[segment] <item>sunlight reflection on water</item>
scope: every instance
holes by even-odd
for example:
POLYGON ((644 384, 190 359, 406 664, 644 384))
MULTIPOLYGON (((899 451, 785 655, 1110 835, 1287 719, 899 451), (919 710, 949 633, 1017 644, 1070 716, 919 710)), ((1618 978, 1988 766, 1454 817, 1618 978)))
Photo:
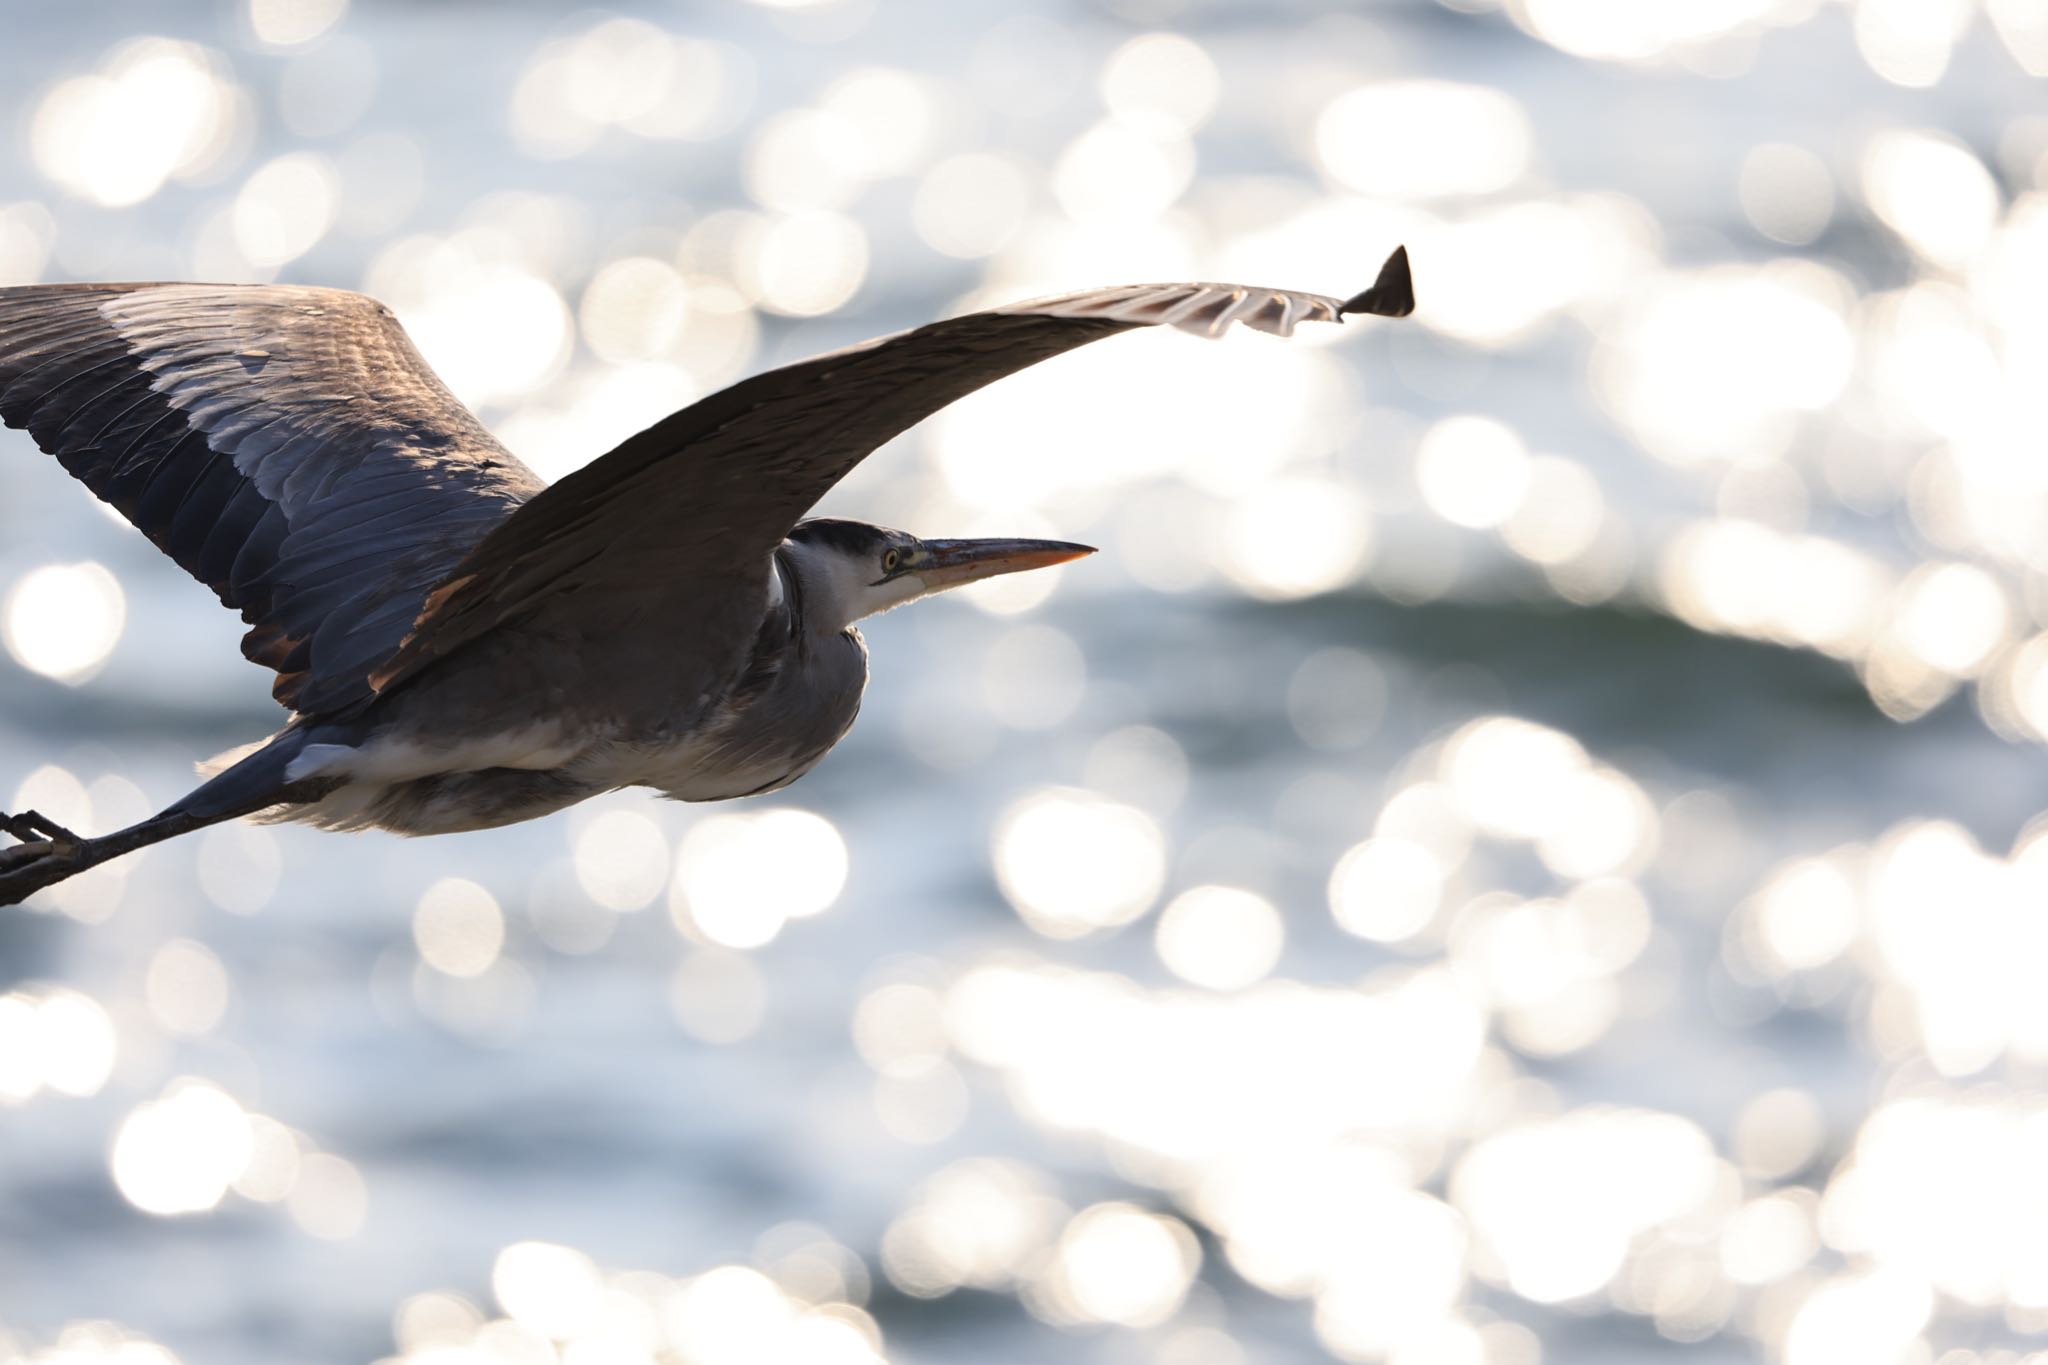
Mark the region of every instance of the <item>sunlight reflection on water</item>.
MULTIPOLYGON (((1342 293, 1396 240, 1416 257, 1418 315, 1270 338, 1136 337, 1046 365, 962 402, 848 483, 845 501, 926 534, 1088 536, 1106 553, 1066 573, 1001 580, 968 611, 879 623, 870 715, 793 806, 697 814, 633 800, 477 842, 323 844, 238 825, 80 877, 20 924, 0 991, 0 1080, 37 1260, 0 1304, 0 1361, 166 1363, 170 1350, 95 1319, 115 1309, 197 1361, 253 1348, 106 1253, 187 1254, 215 1219, 306 1359, 356 1354, 386 1314, 399 1361, 842 1362, 925 1359, 1097 1349, 1167 1365, 1229 1365, 1314 1351, 1389 1365, 1529 1365, 1594 1349, 1983 1365, 2048 1330, 2041 1145, 2048 850, 2033 771, 2048 733, 2048 389, 2048 133, 2016 76, 2048 70, 2048 28, 2023 0, 1505 0, 1311 7, 1287 24, 1150 5, 919 28, 859 0, 780 0, 698 17, 631 2, 564 20, 508 10, 449 39, 429 7, 249 0, 218 26, 152 13, 148 35, 13 53, 16 182, 0 205, 0 279, 153 275, 360 285, 388 299, 446 381, 551 478, 663 414, 769 363, 962 308, 1125 278, 1240 278, 1342 293), (1836 668, 1842 692, 1760 693, 1790 659, 1836 668)), ((170 797, 256 678, 156 667, 189 645, 139 541, 113 532, 23 446, 0 473, 11 802, 87 831, 127 824, 170 797)))

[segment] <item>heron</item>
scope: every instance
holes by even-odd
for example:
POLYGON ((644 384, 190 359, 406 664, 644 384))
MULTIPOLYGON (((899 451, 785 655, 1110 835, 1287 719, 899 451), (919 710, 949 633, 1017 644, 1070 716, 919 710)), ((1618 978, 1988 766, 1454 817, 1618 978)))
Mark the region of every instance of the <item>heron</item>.
POLYGON ((1286 337, 1299 322, 1411 314, 1415 301, 1406 248, 1394 250, 1369 288, 1349 298, 1208 282, 1094 289, 957 316, 754 375, 674 413, 551 485, 511 455, 437 378, 388 307, 360 293, 299 285, 61 284, 0 287, 0 420, 19 429, 244 619, 243 656, 275 673, 273 696, 290 714, 276 733, 226 758, 191 792, 136 825, 87 838, 32 810, 0 815, 0 905, 124 854, 241 816, 418 835, 485 829, 536 818, 609 790, 643 786, 683 801, 725 800, 779 790, 813 768, 853 724, 868 678, 861 619, 971 582, 1076 560, 1092 547, 1037 539, 927 539, 878 525, 809 513, 865 456, 932 413, 995 380, 1089 342, 1155 324, 1216 337, 1235 324, 1286 337))

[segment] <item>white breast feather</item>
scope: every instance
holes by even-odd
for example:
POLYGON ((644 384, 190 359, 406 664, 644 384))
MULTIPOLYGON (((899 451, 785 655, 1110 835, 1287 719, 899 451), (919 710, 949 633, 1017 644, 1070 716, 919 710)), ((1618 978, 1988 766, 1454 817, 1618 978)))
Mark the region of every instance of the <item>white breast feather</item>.
POLYGON ((404 739, 373 739, 364 745, 308 744, 287 768, 287 781, 321 776, 375 784, 397 783, 444 773, 474 771, 491 768, 552 769, 569 765, 585 752, 587 742, 565 740, 559 723, 543 722, 513 730, 448 744, 426 744, 404 739))

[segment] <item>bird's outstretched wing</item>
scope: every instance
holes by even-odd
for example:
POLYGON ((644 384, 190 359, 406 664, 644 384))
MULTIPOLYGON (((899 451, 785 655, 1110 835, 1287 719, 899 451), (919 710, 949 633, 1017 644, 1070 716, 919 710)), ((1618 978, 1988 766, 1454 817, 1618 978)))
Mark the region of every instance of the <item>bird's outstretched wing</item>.
POLYGON ((0 287, 0 417, 32 438, 250 624, 242 652, 278 673, 273 695, 288 708, 311 714, 349 709, 373 698, 368 676, 410 632, 428 591, 494 526, 544 484, 504 450, 434 375, 386 307, 357 293, 303 287, 160 284, 0 287))
POLYGON ((860 344, 744 380, 668 417, 548 488, 489 533, 431 596, 414 634, 373 680, 381 690, 485 634, 524 620, 544 639, 572 632, 569 622, 596 616, 643 622, 647 630, 687 636, 697 677, 671 680, 682 690, 709 686, 745 656, 764 607, 766 555, 825 493, 872 451, 927 416, 992 381, 1094 340, 1138 327, 1165 324, 1214 336, 1234 322, 1285 336, 1302 320, 1337 321, 1350 312, 1403 317, 1415 307, 1406 251, 1391 255, 1373 286, 1350 299, 1226 284, 1166 284, 1098 289, 971 314, 860 344))

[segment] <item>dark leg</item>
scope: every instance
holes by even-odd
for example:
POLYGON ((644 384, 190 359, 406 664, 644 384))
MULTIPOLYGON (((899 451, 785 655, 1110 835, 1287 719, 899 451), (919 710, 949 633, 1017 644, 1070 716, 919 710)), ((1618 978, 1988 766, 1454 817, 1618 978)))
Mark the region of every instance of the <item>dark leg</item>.
POLYGON ((19 817, 0 817, 0 828, 20 839, 26 830, 50 836, 30 839, 0 851, 0 906, 18 904, 29 895, 121 855, 215 824, 307 796, 286 789, 239 809, 229 808, 198 815, 176 806, 128 828, 94 839, 72 835, 30 811, 19 817))
POLYGON ((317 800, 337 784, 318 778, 294 783, 284 780, 285 768, 304 740, 296 732, 286 731, 264 749, 250 755, 160 813, 131 827, 97 838, 81 838, 32 811, 13 816, 0 813, 0 829, 21 842, 0 851, 0 906, 18 904, 31 894, 119 856, 177 836, 278 805, 317 800))
POLYGON ((0 815, 0 828, 21 840, 25 831, 49 836, 30 839, 0 851, 0 906, 19 904, 26 896, 122 855, 206 827, 283 804, 316 800, 334 787, 333 782, 315 781, 290 785, 235 807, 212 807, 197 813, 181 803, 140 823, 102 837, 84 838, 73 835, 31 811, 17 817, 0 815))
POLYGON ((0 905, 18 904, 29 895, 122 854, 213 822, 167 812, 105 837, 89 839, 71 835, 32 813, 0 819, 0 827, 24 842, 0 851, 0 905))

